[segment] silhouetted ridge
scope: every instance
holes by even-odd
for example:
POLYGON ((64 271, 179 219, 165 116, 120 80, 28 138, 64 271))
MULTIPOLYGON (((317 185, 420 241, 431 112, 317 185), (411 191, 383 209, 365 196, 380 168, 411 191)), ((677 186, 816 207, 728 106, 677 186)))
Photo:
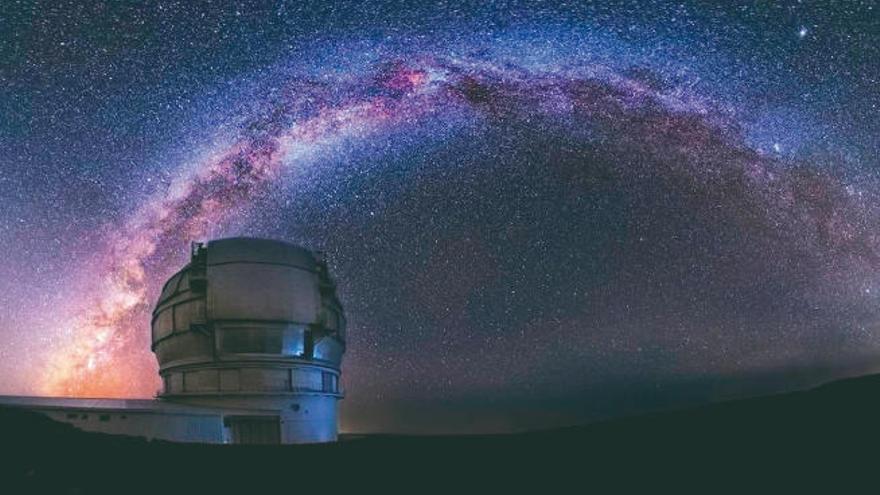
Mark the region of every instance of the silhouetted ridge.
MULTIPOLYGON (((807 391, 721 403, 683 410, 606 421, 589 425, 510 435, 424 436, 384 435, 349 435, 341 443, 324 445, 234 446, 179 444, 83 432, 31 412, 0 408, 0 430, 5 458, 3 478, 37 491, 70 488, 111 491, 137 478, 139 489, 161 489, 168 478, 205 489, 231 490, 248 487, 255 477, 274 486, 289 486, 290 478, 265 473, 308 473, 305 477, 294 476, 296 487, 321 486, 329 481, 363 489, 367 484, 411 486, 441 476, 435 486, 456 488, 456 480, 473 479, 499 486, 521 487, 526 482, 542 483, 548 476, 556 482, 588 476, 603 478, 623 468, 669 475, 686 466, 692 476, 702 476, 735 466, 769 474, 800 470, 820 463, 824 469, 837 463, 862 460, 857 453, 880 444, 880 374, 829 383, 807 391), (159 477, 144 474, 160 470, 159 477)), ((647 480, 637 477, 618 480, 625 483, 639 483, 647 480)))

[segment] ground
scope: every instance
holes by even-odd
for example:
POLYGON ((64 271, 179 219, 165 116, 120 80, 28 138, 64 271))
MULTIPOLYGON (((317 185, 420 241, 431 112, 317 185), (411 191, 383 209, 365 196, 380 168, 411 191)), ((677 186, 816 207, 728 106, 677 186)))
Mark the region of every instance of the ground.
POLYGON ((704 492, 719 489, 818 488, 817 483, 830 483, 836 490, 875 471, 880 434, 880 376, 868 376, 833 383, 807 391, 614 420, 578 427, 511 435, 429 437, 381 435, 347 436, 338 444, 297 446, 229 446, 177 444, 82 432, 35 414, 10 409, 0 410, 0 425, 3 481, 12 493, 45 493, 216 492, 260 493, 281 487, 286 492, 310 490, 372 492, 402 487, 414 493, 430 487, 448 492, 471 491, 482 487, 544 493, 579 486, 587 490, 610 485, 618 489, 642 487, 657 491, 662 487, 689 485, 704 492))

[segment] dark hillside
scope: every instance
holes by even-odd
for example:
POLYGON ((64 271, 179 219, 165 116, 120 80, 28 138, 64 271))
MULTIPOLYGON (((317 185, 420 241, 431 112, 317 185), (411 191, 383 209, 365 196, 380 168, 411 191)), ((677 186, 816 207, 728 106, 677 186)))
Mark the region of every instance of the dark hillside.
POLYGON ((278 487, 290 490, 350 488, 372 492, 375 488, 407 487, 419 492, 424 486, 454 491, 483 485, 498 488, 528 488, 540 492, 549 485, 612 483, 617 486, 650 485, 661 482, 696 483, 702 487, 738 485, 748 487, 753 480, 771 478, 784 487, 803 484, 836 471, 857 475, 878 464, 876 451, 880 438, 880 375, 834 382, 808 391, 717 404, 692 409, 621 419, 577 427, 512 435, 427 437, 382 435, 351 436, 334 445, 284 446, 220 446, 176 444, 82 432, 35 414, 9 409, 0 410, 4 478, 15 490, 3 493, 51 492, 56 493, 125 493, 144 491, 158 493, 218 491, 260 494, 262 488, 278 487))

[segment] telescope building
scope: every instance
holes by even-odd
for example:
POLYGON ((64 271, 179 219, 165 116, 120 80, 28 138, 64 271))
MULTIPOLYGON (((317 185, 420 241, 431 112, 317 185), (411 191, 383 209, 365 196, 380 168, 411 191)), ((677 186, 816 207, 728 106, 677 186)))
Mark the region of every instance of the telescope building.
POLYGON ((30 409, 85 430, 187 442, 224 443, 313 443, 337 440, 337 402, 342 396, 339 383, 341 362, 345 347, 345 317, 322 255, 282 241, 247 238, 229 238, 193 245, 190 262, 165 283, 152 315, 152 350, 157 358, 164 388, 155 400, 0 397, 0 405, 30 409))

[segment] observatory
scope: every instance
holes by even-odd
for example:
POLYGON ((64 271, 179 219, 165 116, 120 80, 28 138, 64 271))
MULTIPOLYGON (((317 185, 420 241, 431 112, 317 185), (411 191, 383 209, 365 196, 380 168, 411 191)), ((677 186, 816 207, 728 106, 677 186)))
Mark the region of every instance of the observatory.
POLYGON ((281 241, 247 238, 232 238, 193 244, 190 262, 165 282, 152 315, 152 349, 158 361, 163 388, 156 400, 128 400, 12 397, 0 398, 0 404, 28 408, 88 430, 182 441, 218 443, 309 443, 335 441, 337 437, 337 402, 342 396, 339 383, 341 361, 345 348, 345 317, 322 255, 281 241))

